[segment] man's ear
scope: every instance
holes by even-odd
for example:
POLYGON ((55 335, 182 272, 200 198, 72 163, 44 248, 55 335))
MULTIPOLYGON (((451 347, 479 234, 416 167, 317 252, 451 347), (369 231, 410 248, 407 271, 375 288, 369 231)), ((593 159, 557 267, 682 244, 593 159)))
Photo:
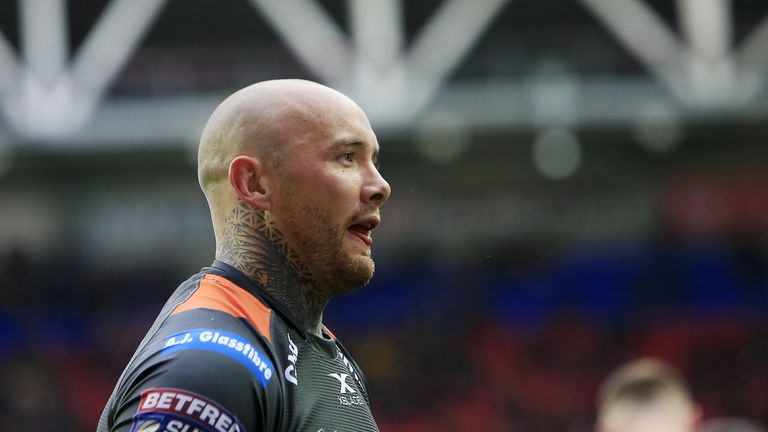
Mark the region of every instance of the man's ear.
POLYGON ((232 186, 240 198, 255 208, 263 210, 270 210, 270 191, 269 183, 265 175, 263 163, 258 158, 242 155, 233 159, 229 167, 228 176, 232 186))

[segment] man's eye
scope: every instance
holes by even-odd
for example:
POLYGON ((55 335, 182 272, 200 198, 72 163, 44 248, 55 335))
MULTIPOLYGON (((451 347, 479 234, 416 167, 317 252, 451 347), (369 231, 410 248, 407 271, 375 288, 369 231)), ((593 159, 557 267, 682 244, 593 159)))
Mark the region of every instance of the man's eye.
POLYGON ((342 156, 345 161, 352 162, 353 160, 353 154, 351 153, 346 153, 342 155, 342 156))

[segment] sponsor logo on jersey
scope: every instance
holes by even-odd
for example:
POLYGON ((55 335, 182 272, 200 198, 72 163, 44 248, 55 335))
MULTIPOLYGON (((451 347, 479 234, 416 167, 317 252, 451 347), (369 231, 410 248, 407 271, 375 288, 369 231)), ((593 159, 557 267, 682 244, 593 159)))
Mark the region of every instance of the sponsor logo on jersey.
POLYGON ((339 382, 340 386, 339 394, 337 397, 340 405, 346 406, 363 405, 367 405, 366 400, 355 389, 353 385, 357 385, 359 389, 364 389, 363 383, 360 379, 352 362, 348 360, 340 350, 338 353, 338 358, 348 370, 350 374, 344 373, 332 373, 327 375, 334 378, 339 382))
POLYGON ((211 351, 228 356, 246 367, 258 380, 264 388, 273 376, 274 367, 269 359, 258 349, 241 336, 230 332, 210 329, 195 329, 190 331, 180 332, 167 337, 162 352, 166 354, 184 350, 200 350, 211 351))
MULTIPOLYGON (((332 373, 327 375, 334 378, 339 382, 340 386, 339 394, 337 397, 340 405, 348 406, 357 405, 366 405, 365 400, 357 392, 353 387, 349 385, 347 379, 351 376, 348 374, 344 374, 332 373)), ((350 382, 354 383, 350 378, 350 382)))
POLYGON ((298 359, 298 348, 295 343, 291 340, 290 335, 286 334, 289 343, 289 347, 290 353, 287 358, 291 364, 287 366, 284 372, 284 375, 287 381, 295 385, 298 385, 298 376, 296 366, 298 359))
POLYGON ((339 349, 338 354, 343 363, 348 369, 350 373, 354 378, 358 385, 361 389, 365 389, 365 388, 354 367, 352 362, 349 361, 339 349))
POLYGON ((143 391, 137 412, 133 417, 134 422, 130 432, 245 432, 245 429, 234 416, 218 404, 198 394, 174 388, 152 388, 143 391))
POLYGON ((340 394, 344 394, 348 392, 353 394, 357 392, 351 387, 347 384, 346 380, 349 375, 347 374, 342 374, 332 373, 327 375, 337 379, 341 385, 340 390, 340 394))
POLYGON ((348 406, 357 405, 367 405, 364 399, 359 395, 355 394, 353 395, 339 395, 337 396, 340 405, 348 406))

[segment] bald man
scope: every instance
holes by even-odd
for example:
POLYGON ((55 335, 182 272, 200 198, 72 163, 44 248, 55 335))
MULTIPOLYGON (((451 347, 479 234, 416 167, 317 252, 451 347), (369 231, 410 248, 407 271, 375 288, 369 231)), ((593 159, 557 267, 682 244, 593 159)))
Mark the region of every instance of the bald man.
POLYGON ((700 419, 700 410, 693 400, 680 374, 670 365, 657 359, 643 358, 631 362, 619 368, 606 378, 599 391, 597 432, 695 432, 700 419))
POLYGON ((182 284, 172 295, 121 376, 99 422, 98 431, 232 432, 237 431, 378 431, 370 409, 367 387, 362 373, 343 346, 322 323, 323 310, 332 297, 366 284, 374 273, 371 232, 380 222, 379 208, 390 196, 390 188, 377 169, 379 145, 366 115, 352 100, 332 89, 313 82, 297 80, 280 80, 258 83, 234 93, 218 106, 206 125, 200 141, 198 178, 210 208, 216 241, 215 262, 182 284))

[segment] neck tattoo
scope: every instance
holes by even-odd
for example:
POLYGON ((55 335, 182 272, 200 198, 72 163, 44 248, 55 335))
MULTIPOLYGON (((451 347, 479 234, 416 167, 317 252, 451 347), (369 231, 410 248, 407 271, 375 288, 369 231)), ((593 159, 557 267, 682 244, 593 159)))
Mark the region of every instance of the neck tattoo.
POLYGON ((216 259, 231 265, 246 274, 265 291, 282 302, 300 322, 306 331, 321 336, 322 314, 330 296, 320 288, 305 265, 285 241, 282 233, 274 226, 266 211, 255 209, 241 201, 227 216, 223 233, 216 251, 216 259))

